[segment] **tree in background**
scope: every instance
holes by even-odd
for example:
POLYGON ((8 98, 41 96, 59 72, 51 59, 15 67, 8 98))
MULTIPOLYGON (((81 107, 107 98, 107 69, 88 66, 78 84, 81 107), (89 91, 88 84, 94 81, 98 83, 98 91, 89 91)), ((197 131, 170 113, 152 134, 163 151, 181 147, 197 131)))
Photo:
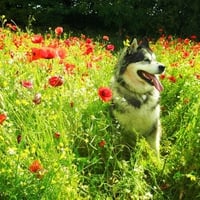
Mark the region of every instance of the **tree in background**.
POLYGON ((198 36, 200 36, 200 10, 199 1, 197 0, 190 1, 188 0, 181 1, 183 0, 167 0, 169 1, 161 0, 157 0, 156 7, 157 5, 157 16, 155 19, 155 23, 162 27, 169 33, 178 35, 183 36, 188 36, 194 34, 198 36))
POLYGON ((36 20, 33 25, 41 30, 48 30, 46 28, 61 25, 70 29, 78 29, 85 31, 89 29, 98 31, 99 30, 104 30, 114 32, 120 35, 127 34, 143 36, 148 35, 154 37, 158 34, 158 29, 161 28, 170 34, 174 34, 178 36, 187 36, 195 34, 199 37, 200 29, 200 9, 198 0, 189 1, 189 0, 181 1, 183 0, 151 0, 153 1, 145 0, 98 0, 100 1, 92 0, 58 0, 54 1, 50 0, 37 0, 33 1, 29 0, 1 0, 0 5, 0 15, 5 15, 6 18, 14 20, 16 24, 22 27, 27 27, 29 16, 33 16, 36 20))

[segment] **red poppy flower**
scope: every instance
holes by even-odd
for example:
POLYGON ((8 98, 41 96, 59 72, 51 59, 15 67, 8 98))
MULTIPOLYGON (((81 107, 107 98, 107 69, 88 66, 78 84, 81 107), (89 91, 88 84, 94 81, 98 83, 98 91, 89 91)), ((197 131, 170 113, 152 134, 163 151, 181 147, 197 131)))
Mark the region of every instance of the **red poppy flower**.
POLYGON ((110 44, 109 43, 106 47, 106 49, 110 51, 114 51, 115 47, 114 45, 110 44))
POLYGON ((168 78, 172 83, 176 83, 177 80, 176 79, 174 76, 169 76, 168 78))
POLYGON ((57 132, 55 134, 54 132, 54 136, 56 139, 60 138, 60 134, 61 133, 57 132))
POLYGON ((22 41, 22 37, 18 36, 14 35, 16 36, 13 36, 13 42, 18 49, 22 44, 23 42, 22 41))
POLYGON ((73 74, 73 69, 74 71, 75 65, 74 64, 66 63, 65 65, 65 69, 67 73, 72 74, 73 74))
POLYGON ((6 120, 7 116, 4 114, 0 114, 0 124, 4 124, 2 123, 6 120))
POLYGON ((28 59, 30 62, 34 60, 40 59, 41 57, 41 50, 38 48, 32 48, 30 53, 29 51, 27 54, 28 59))
POLYGON ((35 43, 42 43, 43 41, 43 37, 40 35, 34 35, 31 39, 32 42, 35 43))
POLYGON ((105 35, 103 36, 103 40, 108 41, 109 41, 109 36, 105 35))
POLYGON ((44 47, 40 49, 40 54, 41 58, 47 59, 51 59, 56 57, 56 50, 53 48, 48 47, 44 47))
POLYGON ((93 52, 94 50, 94 46, 93 48, 92 44, 86 44, 86 49, 84 53, 84 55, 87 55, 93 52))
POLYGON ((158 77, 162 80, 165 79, 166 75, 165 77, 165 74, 162 74, 158 77))
POLYGON ((170 34, 168 37, 168 40, 172 40, 173 38, 172 34, 171 36, 170 34))
POLYGON ((190 53, 186 51, 184 51, 182 55, 184 59, 185 58, 186 58, 190 56, 190 53))
POLYGON ((191 59, 189 62, 190 66, 193 67, 194 67, 195 63, 195 59, 191 59))
POLYGON ((172 65, 170 66, 174 67, 178 67, 179 63, 177 62, 175 62, 170 64, 172 65))
POLYGON ((112 92, 110 88, 106 87, 100 87, 98 90, 98 94, 102 101, 107 102, 111 100, 112 98, 112 92))
POLYGON ((87 38, 86 41, 87 44, 91 44, 92 43, 92 39, 91 38, 87 38))
MULTIPOLYGON (((28 54, 28 57, 30 61, 36 60, 42 58, 47 59, 51 59, 56 57, 57 55, 56 49, 49 47, 43 47, 41 48, 32 48, 31 51, 31 55, 28 54)), ((62 56, 60 51, 59 53, 58 51, 58 55, 61 56, 62 56)))
POLYGON ((195 35, 193 35, 189 37, 193 40, 197 39, 197 36, 195 35))
POLYGON ((71 37, 67 39, 63 42, 67 45, 66 46, 70 47, 68 46, 72 46, 75 45, 78 41, 79 43, 79 38, 77 37, 71 37))
POLYGON ((66 39, 64 42, 66 45, 67 46, 69 47, 71 44, 71 43, 70 39, 66 39))
POLYGON ((57 87, 62 85, 63 83, 64 82, 62 77, 60 76, 53 76, 49 78, 49 84, 53 87, 57 87))
POLYGON ((13 31, 17 31, 18 27, 17 26, 10 23, 7 23, 6 26, 8 27, 13 31))
POLYGON ((185 38, 187 39, 184 39, 184 42, 187 46, 190 42, 189 38, 185 38))
POLYGON ((196 74, 196 77, 199 81, 200 79, 200 74, 196 74))
POLYGON ((101 140, 99 143, 99 147, 103 148, 105 146, 106 142, 105 140, 101 140))
POLYGON ((63 27, 57 27, 56 29, 55 27, 55 32, 57 36, 60 36, 63 32, 63 27))
POLYGON ((4 44, 1 40, 0 43, 0 50, 4 49, 4 44))
POLYGON ((39 161, 38 160, 34 160, 36 161, 33 161, 31 165, 30 164, 29 169, 32 173, 36 173, 43 169, 43 168, 39 161))
POLYGON ((21 85, 26 88, 31 89, 33 88, 33 83, 31 81, 23 80, 22 82, 21 80, 21 85))

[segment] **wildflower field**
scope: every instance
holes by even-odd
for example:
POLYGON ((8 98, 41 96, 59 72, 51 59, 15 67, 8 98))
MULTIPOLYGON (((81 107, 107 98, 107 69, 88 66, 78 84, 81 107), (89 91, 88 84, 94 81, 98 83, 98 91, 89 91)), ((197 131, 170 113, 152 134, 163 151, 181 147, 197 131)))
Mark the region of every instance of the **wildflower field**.
POLYGON ((4 200, 21 199, 75 200, 79 199, 110 200, 116 199, 123 200, 129 199, 140 200, 157 199, 155 200, 200 199, 200 53, 200 43, 195 41, 197 37, 185 38, 178 38, 162 35, 156 42, 150 41, 151 47, 156 54, 159 61, 166 65, 166 73, 160 76, 164 89, 161 101, 163 134, 161 144, 161 157, 160 161, 156 159, 143 138, 138 142, 129 160, 120 159, 118 155, 121 147, 117 139, 120 134, 120 129, 113 124, 109 111, 112 95, 110 88, 110 82, 118 54, 108 36, 99 36, 99 39, 93 39, 83 35, 76 37, 66 33, 60 26, 44 35, 34 33, 30 31, 22 32, 15 25, 2 23, 0 30, 0 179, 0 199, 4 200))

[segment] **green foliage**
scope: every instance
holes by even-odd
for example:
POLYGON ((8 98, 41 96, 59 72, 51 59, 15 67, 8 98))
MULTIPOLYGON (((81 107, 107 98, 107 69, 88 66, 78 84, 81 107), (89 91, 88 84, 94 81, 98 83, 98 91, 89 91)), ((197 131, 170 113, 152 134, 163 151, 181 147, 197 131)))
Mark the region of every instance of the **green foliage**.
MULTIPOLYGON (((200 181, 200 144, 200 112, 199 101, 200 89, 199 85, 200 71, 199 43, 189 39, 181 39, 161 37, 156 43, 151 42, 151 46, 160 61, 166 64, 167 68, 166 73, 160 77, 165 89, 161 95, 163 136, 161 146, 161 159, 159 160, 153 153, 144 139, 138 141, 130 159, 125 161, 120 155, 124 147, 120 142, 120 129, 109 114, 110 102, 103 101, 97 90, 101 87, 109 87, 114 65, 118 56, 107 48, 111 41, 100 38, 96 41, 83 35, 79 37, 73 37, 63 33, 57 35, 53 31, 43 36, 43 40, 36 42, 36 36, 30 31, 25 33, 21 31, 15 32, 3 27, 0 31, 0 157, 0 199, 116 199, 154 199, 158 200, 187 199, 199 199, 200 181), (53 77, 61 78, 60 85, 54 86, 49 80, 53 77), (40 55, 35 55, 39 52, 32 49, 40 49, 40 55), (45 55, 51 52, 52 59, 45 55), (32 165, 36 160, 39 165, 32 165), (65 56, 59 55, 60 50, 65 56)), ((6 17, 2 17, 3 24, 6 17)))
POLYGON ((158 29, 162 28, 166 33, 184 37, 192 35, 198 35, 200 31, 199 24, 198 22, 200 17, 199 6, 199 1, 197 0, 190 1, 174 0, 167 1, 163 0, 155 0, 151 1, 147 0, 119 0, 115 1, 111 0, 102 1, 90 0, 83 0, 79 1, 75 0, 60 0, 56 1, 46 0, 29 1, 15 0, 2 0, 0 3, 1 10, 0 15, 5 15, 10 20, 14 20, 17 25, 24 28, 28 25, 28 16, 34 16, 36 20, 34 23, 35 27, 40 30, 45 31, 50 27, 53 27, 59 25, 65 26, 66 28, 84 31, 88 31, 90 29, 98 31, 106 30, 123 37, 126 35, 136 35, 142 37, 146 35, 156 38, 160 35, 158 29))

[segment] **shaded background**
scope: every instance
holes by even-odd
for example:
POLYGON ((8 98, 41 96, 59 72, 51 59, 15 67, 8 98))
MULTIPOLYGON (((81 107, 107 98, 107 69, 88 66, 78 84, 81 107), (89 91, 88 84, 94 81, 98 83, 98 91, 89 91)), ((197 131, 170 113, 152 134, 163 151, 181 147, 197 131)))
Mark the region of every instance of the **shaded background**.
POLYGON ((164 30, 164 33, 174 35, 180 37, 188 37, 195 34, 199 39, 200 33, 200 9, 199 0, 195 0, 191 1, 187 0, 126 0, 65 0, 4 0, 0 0, 0 15, 5 15, 8 20, 13 20, 21 28, 30 27, 37 31, 43 31, 48 30, 49 27, 63 26, 65 30, 80 31, 84 33, 92 31, 99 33, 101 32, 113 34, 120 37, 124 37, 126 35, 141 37, 145 35, 155 38, 159 36, 159 29, 164 30))

